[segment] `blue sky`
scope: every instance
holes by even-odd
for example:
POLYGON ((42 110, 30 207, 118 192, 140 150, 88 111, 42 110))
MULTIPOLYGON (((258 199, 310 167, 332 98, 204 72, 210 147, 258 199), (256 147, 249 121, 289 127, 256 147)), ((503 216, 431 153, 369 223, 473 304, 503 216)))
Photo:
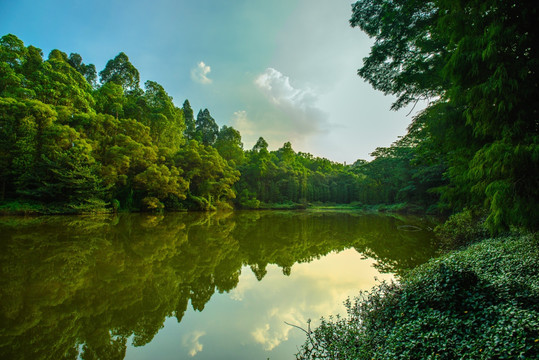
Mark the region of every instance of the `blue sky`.
POLYGON ((28 0, 0 0, 0 35, 12 33, 28 44, 42 49, 46 58, 52 49, 80 53, 85 63, 94 63, 98 71, 103 69, 107 61, 123 51, 140 72, 142 82, 149 80, 160 82, 179 107, 188 98, 196 114, 199 109, 208 108, 219 125, 235 126, 241 132, 245 148, 251 148, 258 137, 263 135, 272 149, 277 149, 286 141, 292 141, 293 150, 307 152, 336 161, 350 163, 360 158, 369 159, 369 153, 379 146, 388 146, 400 135, 404 135, 411 119, 408 108, 397 112, 388 110, 394 98, 375 91, 356 74, 372 43, 359 29, 350 28, 351 0, 164 0, 142 1, 99 0, 95 1, 69 0, 32 1, 28 0))

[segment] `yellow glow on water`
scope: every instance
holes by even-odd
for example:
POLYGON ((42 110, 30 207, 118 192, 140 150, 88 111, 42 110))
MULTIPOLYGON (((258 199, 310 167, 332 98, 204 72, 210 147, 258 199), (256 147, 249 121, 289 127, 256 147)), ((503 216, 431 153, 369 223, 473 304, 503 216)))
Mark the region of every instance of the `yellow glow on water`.
POLYGON ((375 278, 381 280, 389 280, 394 276, 387 274, 381 274, 373 267, 374 261, 370 259, 365 259, 352 248, 338 253, 334 253, 310 263, 295 264, 289 277, 284 277, 279 269, 275 265, 268 269, 268 273, 260 284, 249 270, 241 274, 239 286, 229 294, 232 299, 241 301, 253 306, 264 304, 265 310, 258 312, 252 319, 250 335, 255 342, 261 345, 264 350, 269 351, 274 349, 282 343, 288 340, 291 333, 302 335, 301 331, 285 323, 296 325, 306 329, 308 320, 313 319, 312 326, 316 326, 319 317, 339 314, 345 316, 345 309, 343 303, 347 298, 357 296, 360 290, 368 290, 376 284, 375 278))

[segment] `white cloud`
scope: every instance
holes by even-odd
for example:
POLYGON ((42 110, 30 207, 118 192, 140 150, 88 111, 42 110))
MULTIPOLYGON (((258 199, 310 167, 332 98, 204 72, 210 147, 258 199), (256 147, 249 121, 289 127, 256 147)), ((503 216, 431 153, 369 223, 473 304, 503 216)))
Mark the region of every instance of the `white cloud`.
POLYGON ((317 106, 318 96, 315 91, 309 88, 298 88, 293 86, 289 77, 284 75, 274 68, 267 68, 263 73, 257 76, 254 83, 264 95, 274 110, 265 115, 263 120, 267 125, 267 129, 277 129, 281 135, 286 136, 285 140, 298 141, 316 133, 320 133, 326 127, 328 115, 317 106))
POLYGON ((191 77, 193 81, 203 84, 211 84, 213 79, 209 79, 207 75, 211 72, 211 68, 208 64, 207 66, 203 61, 200 61, 197 65, 197 67, 193 68, 191 71, 191 77))
POLYGON ((203 346, 199 341, 200 338, 206 334, 206 332, 202 331, 198 331, 196 330, 192 332, 185 335, 182 340, 183 345, 189 349, 188 353, 192 357, 193 357, 198 353, 203 350, 203 346))
POLYGON ((233 113, 232 119, 231 121, 231 125, 240 132, 242 136, 246 136, 249 137, 257 134, 256 133, 255 124, 251 121, 249 119, 245 110, 241 110, 233 113))

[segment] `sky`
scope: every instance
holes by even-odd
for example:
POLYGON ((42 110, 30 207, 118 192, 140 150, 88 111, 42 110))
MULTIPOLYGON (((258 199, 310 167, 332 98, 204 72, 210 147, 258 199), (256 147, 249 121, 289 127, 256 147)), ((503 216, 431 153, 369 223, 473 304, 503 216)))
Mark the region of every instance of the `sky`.
POLYGON ((162 84, 179 108, 187 98, 196 115, 200 109, 208 109, 218 125, 232 126, 240 131, 245 149, 250 149, 261 135, 273 151, 289 140, 294 150, 340 162, 352 163, 358 159, 371 159, 370 154, 377 147, 387 147, 404 133, 418 107, 409 115, 411 107, 395 112, 390 107, 395 98, 377 91, 357 75, 363 58, 368 56, 372 42, 360 29, 349 26, 352 1, 348 0, 132 0, 128 1, 112 0, 0 0, 0 36, 10 33, 20 38, 26 46, 33 45, 43 50, 45 59, 53 49, 80 54, 86 64, 93 63, 99 71, 120 52, 126 53, 141 75, 141 85, 148 79, 162 84))

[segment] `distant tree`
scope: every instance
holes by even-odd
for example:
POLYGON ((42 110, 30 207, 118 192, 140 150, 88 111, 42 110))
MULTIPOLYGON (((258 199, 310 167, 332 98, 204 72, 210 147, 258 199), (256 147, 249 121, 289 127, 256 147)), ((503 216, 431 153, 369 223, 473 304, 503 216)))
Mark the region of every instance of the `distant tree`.
POLYGON ((139 90, 140 77, 139 72, 130 62, 128 56, 121 51, 115 58, 108 61, 105 68, 99 73, 101 83, 104 84, 108 82, 112 82, 121 86, 126 93, 133 92, 139 90))
POLYGON ((233 161, 235 165, 240 165, 243 161, 244 157, 243 144, 241 141, 241 137, 240 132, 233 128, 225 125, 220 130, 215 143, 214 146, 222 157, 229 162, 233 161))
POLYGON ((268 148, 268 144, 264 138, 263 137, 259 137, 259 138, 253 147, 252 151, 253 150, 255 152, 266 151, 267 153, 268 148))
POLYGON ((219 130, 219 128, 215 121, 211 115, 208 109, 204 109, 199 111, 195 124, 196 124, 196 132, 200 134, 201 140, 204 145, 213 145, 216 141, 219 130))
POLYGON ((71 53, 68 59, 68 63, 76 69, 79 73, 83 75, 91 86, 95 87, 97 83, 97 74, 95 66, 96 65, 90 64, 87 65, 82 62, 82 56, 76 53, 71 53))
POLYGON ((295 159, 295 153, 290 142, 285 142, 282 148, 278 149, 277 154, 280 159, 285 162, 290 163, 294 161, 295 159))
POLYGON ((186 128, 184 132, 185 137, 189 140, 191 140, 195 139, 196 134, 196 127, 193 109, 192 109, 190 104, 188 100, 186 99, 183 104, 182 108, 184 116, 186 128))

